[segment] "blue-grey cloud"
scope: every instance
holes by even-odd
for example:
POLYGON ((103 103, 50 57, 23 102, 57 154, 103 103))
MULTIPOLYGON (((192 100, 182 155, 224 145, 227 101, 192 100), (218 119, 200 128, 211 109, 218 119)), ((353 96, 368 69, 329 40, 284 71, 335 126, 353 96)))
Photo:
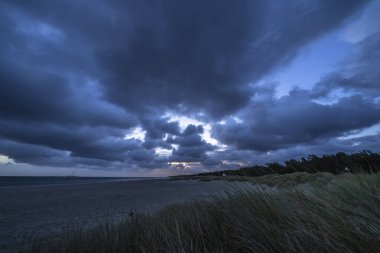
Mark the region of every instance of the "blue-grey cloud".
POLYGON ((214 150, 216 148, 204 141, 200 135, 204 130, 202 126, 188 125, 184 131, 178 136, 173 137, 166 140, 167 143, 178 145, 178 148, 174 149, 171 159, 172 161, 183 162, 205 162, 208 158, 206 152, 214 150))
POLYGON ((320 155, 326 153, 333 153, 338 151, 353 152, 365 149, 380 150, 376 143, 379 137, 379 133, 372 133, 362 134, 358 137, 349 137, 353 134, 360 134, 362 130, 380 123, 379 64, 378 52, 380 47, 380 34, 373 34, 357 45, 356 52, 337 70, 327 74, 309 90, 294 89, 287 95, 279 98, 275 97, 275 91, 271 85, 260 88, 250 105, 240 111, 237 115, 241 121, 231 118, 223 124, 214 124, 216 138, 229 145, 234 146, 233 150, 217 155, 233 161, 244 161, 249 163, 251 157, 251 161, 261 162, 266 161, 284 160, 290 157, 300 157, 312 153, 320 155), (333 93, 336 97, 330 98, 333 93), (327 104, 320 101, 328 101, 327 104))
POLYGON ((106 73, 104 80, 107 84, 109 98, 119 104, 139 110, 151 107, 174 108, 182 110, 203 111, 217 117, 232 113, 247 104, 253 91, 248 85, 292 58, 301 46, 336 26, 363 4, 356 1, 344 1, 332 3, 328 1, 308 2, 282 2, 270 3, 266 1, 239 1, 233 4, 229 1, 193 1, 189 3, 174 1, 164 1, 157 3, 128 6, 129 13, 135 18, 128 19, 129 15, 124 15, 130 32, 117 36, 118 43, 98 49, 98 60, 101 67, 106 73))
POLYGON ((320 80, 314 87, 313 92, 315 97, 325 96, 335 90, 340 89, 347 92, 365 95, 371 98, 375 98, 380 96, 380 73, 379 69, 380 63, 380 32, 378 32, 368 37, 357 45, 358 47, 355 53, 342 68, 335 72, 330 73, 320 80))
MULTIPOLYGON (((361 64, 354 76, 344 77, 358 92, 331 105, 317 104, 312 99, 328 95, 326 90, 344 87, 329 84, 333 77, 342 84, 342 73, 333 73, 318 84, 319 88, 309 92, 294 91, 288 96, 277 100, 269 90, 266 102, 256 98, 264 94, 255 82, 292 60, 303 46, 340 25, 365 5, 366 1, 257 1, 177 1, 171 0, 153 1, 53 1, 1 1, 0 6, 0 152, 20 162, 42 165, 65 166, 156 168, 168 167, 167 162, 196 162, 208 166, 220 165, 225 158, 247 161, 249 154, 282 149, 295 145, 310 145, 321 140, 328 141, 337 136, 378 122, 379 105, 374 96, 362 89, 376 90, 376 67, 361 64), (205 127, 190 125, 182 131, 179 122, 173 122, 167 112, 196 116, 202 115, 202 120, 214 126, 216 140, 228 145, 229 156, 220 151, 218 146, 208 143, 203 137, 205 127), (146 132, 144 141, 124 138, 129 131, 138 125, 146 132), (231 120, 222 125, 215 123, 233 116, 241 117, 243 125, 231 120), (164 158, 155 153, 157 147, 173 152, 164 158), (351 80, 359 80, 362 84, 351 80)), ((368 52, 379 47, 375 40, 369 39, 362 46, 363 52, 357 58, 358 63, 378 63, 378 58, 368 52)))
POLYGON ((342 136, 346 133, 351 131, 368 127, 380 122, 380 103, 369 101, 359 95, 355 95, 341 99, 336 103, 324 105, 313 101, 308 91, 294 91, 287 95, 278 99, 274 98, 263 101, 253 101, 251 105, 244 109, 239 115, 243 120, 243 122, 238 122, 232 119, 228 121, 223 125, 219 124, 215 126, 216 137, 226 144, 233 145, 238 149, 249 149, 265 152, 290 147, 294 145, 307 144, 336 137, 342 136))

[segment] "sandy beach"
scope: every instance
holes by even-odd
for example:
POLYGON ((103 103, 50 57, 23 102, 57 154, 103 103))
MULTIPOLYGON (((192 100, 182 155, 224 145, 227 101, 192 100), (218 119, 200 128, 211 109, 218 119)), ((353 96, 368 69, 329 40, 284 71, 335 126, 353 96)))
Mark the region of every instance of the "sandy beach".
POLYGON ((167 204, 186 200, 203 198, 210 194, 219 192, 229 187, 231 183, 222 182, 172 181, 164 179, 156 179, 152 180, 126 181, 71 185, 29 186, 0 187, 0 252, 15 252, 37 236, 46 237, 54 237, 63 229, 74 226, 88 226, 99 223, 107 219, 117 220, 127 216, 130 212, 143 211, 154 211, 167 204))

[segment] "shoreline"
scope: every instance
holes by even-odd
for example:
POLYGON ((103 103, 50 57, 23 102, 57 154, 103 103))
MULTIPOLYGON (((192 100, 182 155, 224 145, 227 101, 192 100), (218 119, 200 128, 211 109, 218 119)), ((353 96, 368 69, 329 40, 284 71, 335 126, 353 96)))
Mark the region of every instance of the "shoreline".
POLYGON ((70 185, 89 184, 96 183, 115 182, 124 181, 122 182, 131 181, 147 180, 164 179, 168 179, 163 177, 49 177, 51 176, 43 177, 8 177, 0 176, 0 189, 7 187, 18 187, 41 186, 49 186, 70 185), (3 180, 8 178, 15 179, 12 183, 12 181, 3 180), (26 181, 22 179, 27 179, 26 181), (20 179, 22 180, 16 180, 20 179))

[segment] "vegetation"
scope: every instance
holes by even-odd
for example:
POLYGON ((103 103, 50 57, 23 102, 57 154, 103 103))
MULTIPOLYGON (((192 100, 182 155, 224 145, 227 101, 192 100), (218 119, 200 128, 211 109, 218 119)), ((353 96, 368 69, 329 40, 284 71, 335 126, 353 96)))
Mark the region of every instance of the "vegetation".
MULTIPOLYGON (((88 253, 113 252, 309 252, 378 252, 380 245, 380 173, 375 174, 347 174, 343 176, 334 177, 334 184, 314 184, 306 190, 300 187, 285 188, 274 190, 264 190, 252 184, 246 184, 233 190, 206 200, 173 205, 153 214, 134 214, 120 224, 107 223, 89 230, 76 230, 65 233, 55 240, 38 240, 26 252, 88 253)), ((283 179, 290 175, 280 175, 275 181, 283 179)), ((307 175, 300 173, 300 177, 307 175)))
POLYGON ((314 155, 310 155, 306 158, 302 158, 299 160, 293 159, 285 161, 284 164, 278 163, 276 162, 267 164, 262 166, 258 165, 248 167, 244 167, 237 170, 227 170, 204 173, 196 174, 198 175, 178 176, 172 178, 174 179, 188 179, 192 178, 199 179, 205 176, 220 176, 224 175, 229 176, 236 176, 257 177, 265 175, 278 174, 287 174, 297 172, 301 172, 316 173, 323 172, 335 174, 348 173, 346 172, 355 173, 371 173, 380 172, 380 153, 374 153, 368 150, 364 150, 360 152, 351 154, 340 152, 333 155, 325 155, 321 157, 314 155))
POLYGON ((282 188, 288 188, 300 186, 313 185, 315 184, 320 185, 326 185, 335 181, 338 177, 342 177, 345 175, 334 175, 330 173, 320 172, 316 173, 298 172, 287 174, 273 174, 256 177, 246 176, 223 176, 225 177, 211 175, 207 176, 195 176, 190 179, 197 179, 201 181, 206 181, 219 180, 230 181, 249 182, 258 185, 273 187, 282 188))

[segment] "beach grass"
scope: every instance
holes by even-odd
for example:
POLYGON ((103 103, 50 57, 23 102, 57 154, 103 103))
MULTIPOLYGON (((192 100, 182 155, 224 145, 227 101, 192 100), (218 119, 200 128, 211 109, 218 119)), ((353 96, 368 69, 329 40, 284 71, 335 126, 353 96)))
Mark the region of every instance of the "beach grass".
POLYGON ((211 175, 205 176, 200 176, 193 178, 193 180, 208 181, 214 181, 212 180, 221 181, 219 180, 234 182, 234 181, 243 182, 249 182, 258 185, 262 185, 271 187, 282 188, 288 189, 288 188, 300 186, 305 185, 316 185, 324 186, 330 183, 333 183, 336 179, 347 176, 349 174, 341 174, 335 175, 331 173, 323 172, 314 173, 302 172, 293 172, 295 173, 283 174, 274 174, 259 176, 260 177, 242 176, 231 175, 225 176, 215 176, 211 175))
POLYGON ((324 174, 312 177, 307 174, 292 175, 292 178, 286 178, 286 174, 275 177, 256 179, 278 186, 281 181, 289 181, 280 187, 264 189, 253 184, 244 184, 226 192, 213 196, 208 200, 193 201, 169 206, 156 213, 131 213, 129 217, 121 223, 106 222, 91 229, 76 229, 62 233, 59 238, 46 240, 38 238, 25 252, 63 252, 67 253, 84 252, 92 253, 109 252, 309 252, 379 252, 380 246, 380 174, 350 174, 339 176, 324 174), (308 183, 308 187, 299 187, 308 183))

